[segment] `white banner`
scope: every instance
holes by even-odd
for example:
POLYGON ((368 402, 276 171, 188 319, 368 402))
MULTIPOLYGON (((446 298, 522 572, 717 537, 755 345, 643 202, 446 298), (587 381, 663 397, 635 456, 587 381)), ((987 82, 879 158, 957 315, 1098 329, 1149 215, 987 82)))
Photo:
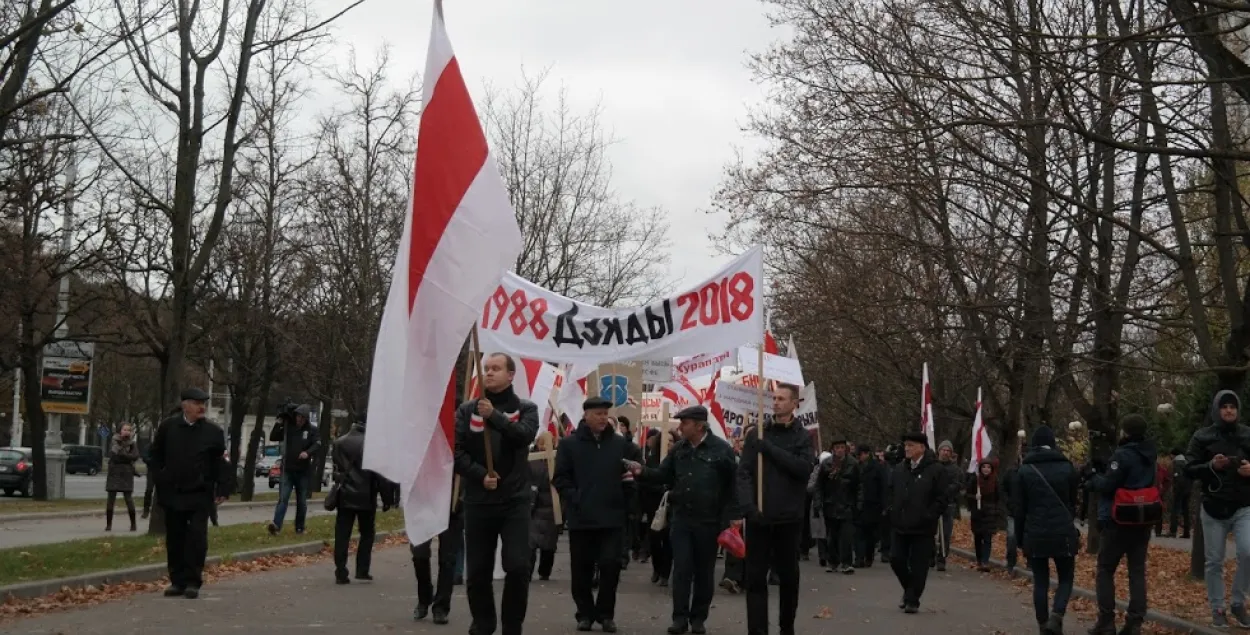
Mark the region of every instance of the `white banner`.
POLYGON ((805 429, 810 431, 815 430, 819 427, 818 408, 816 390, 814 383, 809 383, 801 390, 801 402, 795 412, 796 420, 800 422, 805 429))
POLYGON ((576 302, 509 273, 487 301, 478 325, 483 350, 507 350, 520 357, 563 363, 607 363, 646 359, 663 359, 718 350, 757 340, 764 327, 762 249, 757 245, 705 281, 685 291, 642 307, 611 309, 576 302))
MULTIPOLYGON (((759 397, 757 388, 749 387, 721 380, 717 382, 715 397, 723 409, 743 413, 759 413, 759 397)), ((770 416, 773 412, 773 392, 766 390, 763 398, 764 413, 770 416)))
MULTIPOLYGON (((764 371, 763 375, 766 380, 775 381, 800 386, 804 385, 800 362, 796 359, 765 353, 764 358, 764 371)), ((759 352, 756 348, 742 347, 738 349, 738 363, 741 374, 759 375, 758 362, 759 352)))
POLYGON ((640 411, 641 411, 640 422, 648 424, 657 424, 662 422, 663 406, 665 400, 662 394, 658 392, 643 393, 640 411))
POLYGON ((734 351, 730 350, 719 353, 705 353, 692 356, 674 358, 673 373, 682 376, 693 377, 713 374, 727 364, 731 363, 734 351))
POLYGON ((673 372, 673 364, 672 360, 667 358, 658 360, 641 360, 643 376, 644 383, 661 384, 666 383, 672 380, 673 372))

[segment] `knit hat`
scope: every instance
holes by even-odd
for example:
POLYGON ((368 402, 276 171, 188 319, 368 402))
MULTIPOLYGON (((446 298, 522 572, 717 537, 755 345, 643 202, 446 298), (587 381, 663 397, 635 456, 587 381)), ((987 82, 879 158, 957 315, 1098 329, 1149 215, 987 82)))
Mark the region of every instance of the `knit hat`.
POLYGON ((1043 425, 1037 428, 1034 432, 1031 441, 1030 446, 1035 448, 1042 447, 1056 447, 1056 437, 1054 431, 1048 426, 1043 425))
POLYGON ((938 446, 938 450, 939 452, 944 449, 950 450, 952 452, 954 451, 953 444, 948 440, 943 440, 938 446))
POLYGON ((1148 425, 1146 419, 1142 416, 1138 414, 1130 414, 1121 419, 1121 428, 1124 434, 1131 438, 1145 438, 1148 425))

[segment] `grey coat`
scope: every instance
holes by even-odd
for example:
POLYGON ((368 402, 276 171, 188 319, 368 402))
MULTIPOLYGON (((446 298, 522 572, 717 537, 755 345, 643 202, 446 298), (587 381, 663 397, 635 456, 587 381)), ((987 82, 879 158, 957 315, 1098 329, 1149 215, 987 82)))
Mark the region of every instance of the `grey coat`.
POLYGON ((113 492, 133 492, 136 472, 135 463, 140 457, 136 442, 133 437, 123 441, 119 435, 114 435, 111 442, 108 456, 109 460, 106 478, 106 491, 113 492))
POLYGON ((554 505, 548 471, 548 463, 544 460, 530 462, 529 466, 531 470, 531 487, 534 493, 532 513, 530 527, 530 548, 548 551, 555 551, 558 543, 559 532, 555 522, 554 505))

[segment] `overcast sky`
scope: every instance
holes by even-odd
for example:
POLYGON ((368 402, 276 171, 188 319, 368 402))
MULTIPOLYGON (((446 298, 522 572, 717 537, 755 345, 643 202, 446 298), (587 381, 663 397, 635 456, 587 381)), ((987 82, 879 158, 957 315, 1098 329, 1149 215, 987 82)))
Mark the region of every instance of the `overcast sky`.
MULTIPOLYGON (((736 148, 751 153, 760 143, 741 132, 750 111, 762 102, 764 94, 746 67, 747 54, 764 50, 781 33, 770 28, 762 4, 757 0, 703 0, 699 2, 644 0, 623 3, 580 0, 444 0, 448 32, 471 91, 479 101, 485 83, 501 88, 517 85, 522 65, 528 73, 551 69, 545 88, 553 97, 563 84, 578 109, 602 105, 604 124, 619 142, 610 149, 616 192, 645 206, 660 205, 670 214, 671 276, 681 287, 702 280, 729 259, 714 253, 709 234, 721 231, 724 219, 704 213, 736 148)), ((342 52, 353 46, 362 60, 370 59, 383 41, 391 46, 392 80, 401 81, 423 71, 433 0, 370 0, 337 23, 336 42, 342 52)), ((318 0, 323 16, 346 4, 342 0, 318 0)))

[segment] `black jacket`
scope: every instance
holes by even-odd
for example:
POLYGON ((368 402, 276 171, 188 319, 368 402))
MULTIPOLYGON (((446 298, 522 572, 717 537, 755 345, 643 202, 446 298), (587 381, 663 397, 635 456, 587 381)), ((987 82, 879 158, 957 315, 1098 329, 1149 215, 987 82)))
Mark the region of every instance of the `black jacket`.
POLYGON ((597 439, 584 421, 573 434, 563 440, 557 447, 556 463, 552 483, 569 506, 565 518, 568 530, 624 528, 629 507, 629 500, 633 492, 633 484, 623 482, 629 443, 627 439, 609 428, 604 429, 597 439))
POLYGON ((859 479, 855 519, 861 523, 875 523, 879 521, 886 505, 888 481, 888 472, 886 467, 873 456, 859 464, 859 479))
POLYGON ((486 490, 482 483, 487 475, 484 440, 487 435, 481 432, 472 432, 470 425, 471 419, 477 413, 477 399, 462 403, 456 412, 454 469, 462 478, 465 505, 500 504, 514 502, 529 503, 531 495, 528 459, 529 448, 537 435, 539 415, 536 405, 529 401, 521 399, 518 412, 508 415, 498 408, 484 424, 489 429, 495 471, 500 479, 496 490, 486 490))
POLYGON ((753 425, 744 431, 744 445, 737 469, 737 501, 745 516, 752 521, 770 524, 798 522, 804 520, 806 505, 806 485, 816 461, 810 434, 794 421, 787 426, 766 422, 762 441, 753 425), (757 509, 757 458, 763 454, 764 510, 757 509))
POLYGON ((1226 424, 1219 419, 1218 404, 1220 398, 1227 394, 1237 397, 1230 391, 1220 391, 1213 399, 1209 418, 1211 425, 1198 429, 1191 438, 1185 457, 1187 461, 1184 470, 1185 475, 1204 484, 1202 504, 1208 514, 1217 519, 1227 519, 1240 508, 1250 506, 1250 478, 1238 476, 1237 471, 1241 459, 1250 460, 1250 427, 1240 423, 1226 424), (1219 453, 1229 457, 1229 462, 1224 470, 1215 470, 1210 460, 1219 453))
POLYGON ((1076 556, 1080 547, 1079 532, 1074 523, 1080 476, 1072 464, 1060 451, 1047 447, 1032 448, 1025 458, 1021 467, 1014 473, 1010 488, 1012 501, 1008 504, 1014 515, 1017 544, 1021 545, 1029 557, 1055 558, 1076 556))
POLYGON ((224 458, 225 448, 225 435, 221 428, 204 418, 190 425, 181 413, 163 421, 159 426, 150 447, 150 455, 147 463, 155 484, 159 503, 168 508, 182 510, 208 510, 214 507, 214 498, 228 496, 231 482, 231 470, 224 458))
POLYGON ((1006 504, 1008 516, 1014 520, 1018 515, 1018 494, 1016 490, 1019 484, 1017 476, 1020 468, 1018 464, 1004 471, 1000 480, 999 487, 1006 504))
POLYGON ((286 472, 305 472, 317 457, 321 447, 319 429, 307 420, 311 410, 306 406, 300 406, 295 413, 304 416, 306 423, 302 426, 297 426, 293 420, 283 419, 276 423, 271 432, 270 441, 283 443, 282 470, 286 472), (307 454, 307 458, 302 459, 298 456, 303 452, 307 454))
POLYGON ((906 535, 933 535, 936 531, 938 521, 950 502, 950 498, 957 489, 950 483, 950 470, 934 458, 931 452, 926 452, 915 468, 906 458, 896 469, 891 480, 890 493, 891 527, 894 532, 906 535))
POLYGON ((730 444, 709 432, 697 447, 682 439, 672 446, 668 454, 657 468, 645 467, 640 476, 641 480, 669 487, 669 511, 673 518, 694 524, 714 524, 724 529, 732 521, 742 517, 737 500, 736 484, 737 459, 730 444))
POLYGON ((384 511, 398 504, 399 493, 398 486, 372 471, 363 468, 363 462, 365 433, 363 428, 357 425, 333 443, 331 451, 331 458, 334 470, 333 478, 338 487, 338 509, 367 511, 376 509, 379 495, 382 499, 382 506, 384 511))
POLYGON ((1143 489, 1155 485, 1157 452, 1153 443, 1145 439, 1128 439, 1121 442, 1113 454, 1105 473, 1094 476, 1090 483, 1091 490, 1100 494, 1098 506, 1098 520, 1103 521, 1110 521, 1112 503, 1117 489, 1143 489))
POLYGON ((828 519, 848 520, 853 518, 859 496, 858 492, 860 479, 858 465, 853 457, 847 455, 839 462, 834 458, 820 464, 820 472, 813 489, 814 496, 821 502, 823 516, 828 519))

